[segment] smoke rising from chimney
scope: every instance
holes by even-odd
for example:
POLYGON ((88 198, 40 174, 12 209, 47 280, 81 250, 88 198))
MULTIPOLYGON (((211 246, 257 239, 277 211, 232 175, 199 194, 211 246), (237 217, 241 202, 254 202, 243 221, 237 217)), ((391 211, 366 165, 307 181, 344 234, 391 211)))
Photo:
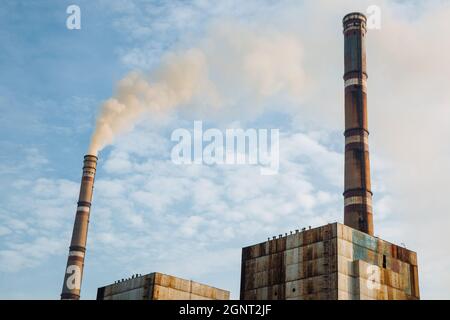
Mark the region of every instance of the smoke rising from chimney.
POLYGON ((131 128, 136 121, 147 111, 154 112, 167 110, 190 101, 200 88, 204 79, 206 79, 206 64, 204 56, 200 50, 191 49, 180 55, 173 54, 167 57, 159 72, 158 80, 153 82, 140 72, 132 72, 119 82, 115 96, 104 102, 98 117, 89 152, 94 155, 105 146, 112 143, 116 135, 131 128))
MULTIPOLYGON (((145 114, 150 115, 168 112, 182 106, 206 114, 212 111, 222 111, 235 99, 257 102, 260 98, 272 96, 282 92, 287 93, 292 99, 299 99, 302 95, 305 79, 302 63, 302 47, 299 40, 295 35, 241 25, 225 23, 213 27, 211 32, 194 47, 169 53, 164 56, 160 65, 151 73, 146 75, 141 72, 131 72, 118 83, 115 95, 103 103, 96 124, 89 149, 89 154, 95 155, 106 146, 112 143, 117 135, 131 129, 145 114)), ((251 105, 239 105, 239 109, 247 107, 256 108, 255 103, 251 105)))

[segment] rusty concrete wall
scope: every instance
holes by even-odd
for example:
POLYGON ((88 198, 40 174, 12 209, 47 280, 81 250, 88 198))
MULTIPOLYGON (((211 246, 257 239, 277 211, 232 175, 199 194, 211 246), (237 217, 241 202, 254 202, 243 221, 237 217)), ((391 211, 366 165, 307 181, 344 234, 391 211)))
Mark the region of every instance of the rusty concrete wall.
POLYGON ((242 252, 241 281, 241 299, 246 300, 323 299, 358 300, 363 299, 419 299, 419 293, 417 263, 416 253, 347 226, 337 223, 336 223, 282 237, 244 248, 242 252))
POLYGON ((104 287, 98 289, 97 299, 106 300, 228 300, 230 296, 229 291, 224 290, 205 285, 197 282, 159 273, 152 273, 147 275, 127 280, 104 287))
POLYGON ((97 300, 149 300, 152 294, 154 281, 155 273, 150 274, 130 279, 109 285, 98 289, 97 300))
POLYGON ((338 286, 340 291, 342 291, 342 297, 346 296, 355 299, 376 299, 381 300, 386 299, 393 300, 416 299, 420 299, 418 276, 417 256, 415 252, 369 235, 344 225, 337 224, 338 236, 338 286))
POLYGON ((230 295, 229 291, 224 290, 205 285, 194 281, 179 278, 159 273, 155 273, 153 296, 152 300, 228 300, 230 295))
POLYGON ((335 223, 321 227, 300 232, 245 248, 242 253, 241 290, 241 299, 250 300, 319 299, 337 299, 337 227, 335 223))

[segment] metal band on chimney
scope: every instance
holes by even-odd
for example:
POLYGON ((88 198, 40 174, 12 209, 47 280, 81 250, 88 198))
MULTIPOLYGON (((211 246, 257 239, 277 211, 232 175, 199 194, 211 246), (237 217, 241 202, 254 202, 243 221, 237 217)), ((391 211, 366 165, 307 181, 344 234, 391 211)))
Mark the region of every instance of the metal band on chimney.
POLYGON ((69 256, 76 256, 84 258, 85 254, 83 251, 69 251, 69 256))
POLYGON ((88 212, 90 211, 90 207, 88 206, 78 206, 77 208, 77 212, 88 212))
POLYGON ((358 143, 363 143, 368 145, 368 134, 364 132, 361 136, 361 134, 351 135, 345 137, 345 144, 358 143))
POLYGON ((355 77, 354 78, 350 78, 346 80, 345 81, 344 86, 345 84, 345 88, 352 86, 362 86, 363 91, 366 92, 367 92, 367 80, 363 78, 355 77))
POLYGON ((78 251, 85 252, 86 250, 87 249, 83 246, 79 246, 71 245, 69 248, 70 251, 78 251))
POLYGON ((344 199, 344 206, 346 206, 356 204, 365 204, 371 206, 372 206, 372 200, 370 197, 356 196, 352 196, 344 199))

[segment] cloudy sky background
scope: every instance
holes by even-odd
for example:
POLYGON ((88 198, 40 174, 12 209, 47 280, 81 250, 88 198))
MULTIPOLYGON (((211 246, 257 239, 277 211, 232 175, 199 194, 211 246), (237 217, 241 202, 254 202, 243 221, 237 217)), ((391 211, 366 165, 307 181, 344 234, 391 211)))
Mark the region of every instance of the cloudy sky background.
POLYGON ((446 1, 182 1, 7 1, 0 3, 0 148, 0 278, 0 298, 59 298, 77 200, 82 163, 101 103, 113 95, 117 82, 133 70, 152 75, 169 54, 179 54, 194 49, 204 53, 214 90, 201 92, 191 101, 167 112, 148 114, 134 127, 101 152, 96 180, 82 292, 83 299, 95 298, 96 288, 133 274, 157 271, 191 279, 229 290, 238 299, 241 248, 293 230, 343 220, 343 55, 342 16, 351 11, 365 12, 369 5, 376 4, 382 8, 381 30, 370 30, 368 36, 368 95, 370 144, 374 200, 375 234, 394 243, 402 243, 418 253, 421 296, 430 299, 450 297, 449 199, 450 161, 450 92, 448 88, 450 36, 450 4, 446 1), (272 176, 261 176, 256 166, 176 166, 170 161, 171 131, 181 127, 192 130, 194 119, 205 120, 205 127, 280 128, 280 174, 272 176), (67 6, 73 2, 81 6, 82 30, 69 31, 65 26, 67 6))

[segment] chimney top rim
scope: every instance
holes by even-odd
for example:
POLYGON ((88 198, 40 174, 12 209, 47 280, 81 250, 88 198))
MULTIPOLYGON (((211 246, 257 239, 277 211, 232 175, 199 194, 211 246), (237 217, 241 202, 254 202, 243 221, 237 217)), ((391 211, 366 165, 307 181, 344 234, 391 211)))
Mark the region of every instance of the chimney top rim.
POLYGON ((84 159, 91 157, 94 157, 97 161, 98 159, 98 157, 96 155, 90 154, 86 154, 85 156, 84 154, 84 159))
POLYGON ((364 20, 362 21, 367 21, 367 19, 365 15, 363 13, 359 12, 353 12, 346 14, 343 18, 343 23, 347 22, 348 20, 355 19, 364 20))

